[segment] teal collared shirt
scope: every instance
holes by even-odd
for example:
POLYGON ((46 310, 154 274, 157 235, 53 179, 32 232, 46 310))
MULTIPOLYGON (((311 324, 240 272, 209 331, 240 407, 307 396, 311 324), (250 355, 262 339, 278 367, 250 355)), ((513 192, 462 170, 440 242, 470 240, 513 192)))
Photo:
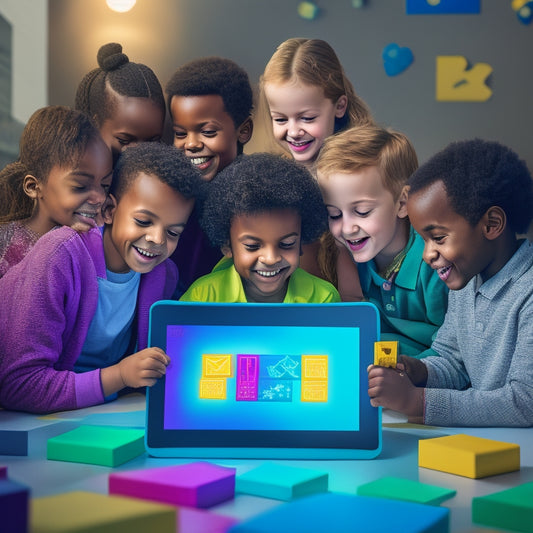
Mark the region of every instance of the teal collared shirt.
MULTIPOLYGON (((215 267, 212 273, 206 275, 196 280, 180 299, 182 301, 241 303, 247 302, 241 279, 231 260, 223 259, 215 267)), ((312 275, 302 269, 297 268, 290 277, 284 303, 326 303, 341 302, 340 297, 334 286, 328 282, 312 275)))
MULTIPOLYGON (((424 246, 424 240, 411 227, 409 239, 412 243, 393 283, 389 284, 387 280, 379 275, 374 261, 357 264, 363 295, 371 302, 377 306, 380 312, 382 340, 398 340, 400 344, 400 353, 416 356, 431 346, 432 341, 443 322, 447 307, 448 289, 438 276, 437 272, 428 266, 422 259, 424 246)), ((427 352, 423 355, 432 355, 427 352)))

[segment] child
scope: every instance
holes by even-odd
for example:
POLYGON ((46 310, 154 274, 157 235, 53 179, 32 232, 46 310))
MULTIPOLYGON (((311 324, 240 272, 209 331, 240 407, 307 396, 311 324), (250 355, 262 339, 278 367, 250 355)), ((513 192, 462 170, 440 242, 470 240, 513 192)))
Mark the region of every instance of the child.
POLYGON ((424 259, 451 290, 446 318, 432 346, 439 356, 418 360, 403 356, 396 369, 369 366, 369 393, 372 405, 387 407, 407 414, 412 421, 445 426, 533 426, 533 245, 515 235, 526 231, 533 218, 533 182, 527 167, 514 152, 498 143, 476 139, 453 143, 434 156, 411 177, 409 197, 407 205, 412 224, 425 240, 424 259))
MULTIPOLYGON (((174 132, 174 145, 181 150, 199 170, 208 188, 208 183, 243 151, 243 147, 251 138, 253 127, 251 115, 253 103, 253 93, 247 73, 231 60, 218 57, 206 57, 194 60, 180 67, 174 74, 166 86, 168 105, 174 132)), ((211 246, 208 239, 199 224, 200 208, 198 204, 191 216, 175 253, 172 258, 178 266, 180 274, 180 295, 184 292, 194 280, 210 272, 222 256, 220 249, 211 246)))
POLYGON ((275 155, 258 153, 251 155, 243 155, 219 174, 210 187, 201 222, 213 245, 222 247, 225 257, 215 271, 197 280, 182 297, 183 301, 286 303, 307 302, 320 303, 341 301, 337 291, 331 284, 298 268, 301 244, 315 239, 325 230, 327 215, 317 184, 311 175, 300 165, 275 155))
POLYGON ((160 141, 163 134, 166 109, 161 84, 152 70, 144 64, 130 62, 128 56, 122 53, 122 46, 117 43, 108 43, 100 48, 97 55, 98 68, 92 70, 84 76, 78 87, 75 100, 75 107, 83 111, 95 120, 104 140, 111 149, 115 163, 124 147, 141 142, 160 141))
POLYGON ((399 340, 401 353, 415 355, 430 347, 434 335, 443 321, 447 304, 447 289, 433 270, 423 262, 422 254, 424 245, 421 237, 414 232, 407 217, 407 180, 417 167, 417 157, 411 142, 403 134, 372 125, 349 129, 327 140, 317 162, 318 181, 328 210, 330 230, 336 240, 349 250, 358 269, 362 289, 366 298, 377 306, 380 312, 382 340, 399 340))
MULTIPOLYGON (((356 93, 332 47, 325 41, 317 39, 292 38, 282 43, 268 62, 260 81, 260 115, 263 121, 270 120, 272 125, 271 132, 283 150, 314 173, 314 164, 326 138, 349 127, 373 122, 370 111, 364 102, 356 93)), ((310 272, 325 278, 337 285, 344 300, 359 300, 363 297, 360 290, 354 290, 358 285, 357 271, 349 256, 343 248, 337 248, 328 231, 322 238, 322 242, 305 248, 301 266, 310 272)))
POLYGON ((158 300, 171 297, 178 282, 175 264, 166 260, 173 252, 193 206, 200 178, 183 154, 173 147, 157 143, 142 143, 123 152, 115 169, 112 187, 104 210, 105 227, 80 234, 66 226, 52 231, 41 238, 23 260, 0 280, 0 362, 0 404, 3 408, 41 413, 85 407, 103 402, 105 398, 127 387, 152 386, 164 373, 170 358, 159 348, 147 348, 148 314, 151 304, 158 300))
POLYGON ((0 173, 0 277, 23 258, 39 237, 58 225, 67 225, 79 231, 84 231, 103 223, 101 211, 112 176, 111 154, 91 120, 81 112, 62 106, 47 106, 36 111, 30 118, 22 133, 18 160, 6 166, 0 173))

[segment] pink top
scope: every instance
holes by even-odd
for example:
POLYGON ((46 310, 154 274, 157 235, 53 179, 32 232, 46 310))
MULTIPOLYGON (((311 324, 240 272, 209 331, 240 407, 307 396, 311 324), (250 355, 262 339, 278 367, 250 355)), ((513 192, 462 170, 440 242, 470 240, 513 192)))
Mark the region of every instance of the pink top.
POLYGON ((34 245, 40 236, 27 227, 21 219, 4 224, 0 225, 0 277, 3 277, 10 268, 20 262, 34 245))

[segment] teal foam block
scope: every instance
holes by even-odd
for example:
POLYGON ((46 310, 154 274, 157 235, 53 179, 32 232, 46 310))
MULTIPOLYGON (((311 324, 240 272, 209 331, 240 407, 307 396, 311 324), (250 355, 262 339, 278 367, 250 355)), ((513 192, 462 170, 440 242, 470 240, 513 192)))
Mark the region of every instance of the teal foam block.
POLYGON ((341 532, 357 532, 390 533, 394 531, 414 533, 449 533, 449 509, 447 508, 386 499, 336 493, 325 493, 311 496, 277 506, 255 517, 234 526, 228 531, 232 533, 290 533, 304 531, 308 533, 341 532))
POLYGON ((286 501, 315 493, 328 492, 328 473, 323 471, 283 465, 267 462, 260 466, 236 477, 235 491, 237 492, 286 501))
POLYGON ((100 426, 81 426, 73 430, 48 440, 47 445, 47 459, 54 460, 93 464, 112 467, 120 465, 144 453, 144 430, 138 429, 117 428, 100 426))
POLYGON ((12 533, 24 533, 28 532, 29 504, 30 489, 26 486, 7 479, 0 479, 0 531, 12 533))
POLYGON ((476 524, 522 532, 533 532, 533 482, 529 482, 512 488, 481 497, 475 497, 472 501, 472 521, 476 524))
POLYGON ((394 499, 432 505, 438 505, 456 494, 455 490, 440 487, 415 481, 393 477, 386 477, 358 486, 356 494, 363 496, 370 496, 394 499))

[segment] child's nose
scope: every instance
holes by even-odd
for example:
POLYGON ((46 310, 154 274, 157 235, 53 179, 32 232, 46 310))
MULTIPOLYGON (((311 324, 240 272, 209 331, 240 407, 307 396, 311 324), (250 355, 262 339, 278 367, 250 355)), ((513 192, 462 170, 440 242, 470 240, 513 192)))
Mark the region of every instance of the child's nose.
POLYGON ((343 234, 348 236, 356 233, 359 231, 359 227, 355 220, 353 220, 353 218, 345 216, 344 218, 343 216, 343 224, 342 228, 343 234))
POLYGON ((184 147, 187 150, 200 150, 203 146, 203 144, 200 139, 198 135, 192 133, 188 135, 185 142, 184 147))
POLYGON ((146 239, 148 242, 152 242, 155 244, 160 245, 164 243, 165 241, 165 234, 163 229, 155 226, 153 226, 150 231, 146 234, 146 239))
POLYGON ((98 186, 92 189, 88 201, 89 204, 94 204, 98 205, 98 204, 102 205, 105 201, 107 196, 105 191, 102 187, 98 186))
POLYGON ((277 250, 273 248, 269 247, 263 251, 263 252, 260 258, 260 260, 263 264, 268 265, 272 265, 277 263, 282 260, 277 250))
POLYGON ((289 121, 288 131, 288 135, 291 137, 297 137, 301 136, 302 132, 302 131, 299 125, 296 121, 291 121, 290 123, 289 121))
POLYGON ((433 261, 437 259, 438 255, 437 251, 434 246, 430 242, 426 242, 424 247, 423 254, 423 260, 429 265, 431 265, 433 261))

